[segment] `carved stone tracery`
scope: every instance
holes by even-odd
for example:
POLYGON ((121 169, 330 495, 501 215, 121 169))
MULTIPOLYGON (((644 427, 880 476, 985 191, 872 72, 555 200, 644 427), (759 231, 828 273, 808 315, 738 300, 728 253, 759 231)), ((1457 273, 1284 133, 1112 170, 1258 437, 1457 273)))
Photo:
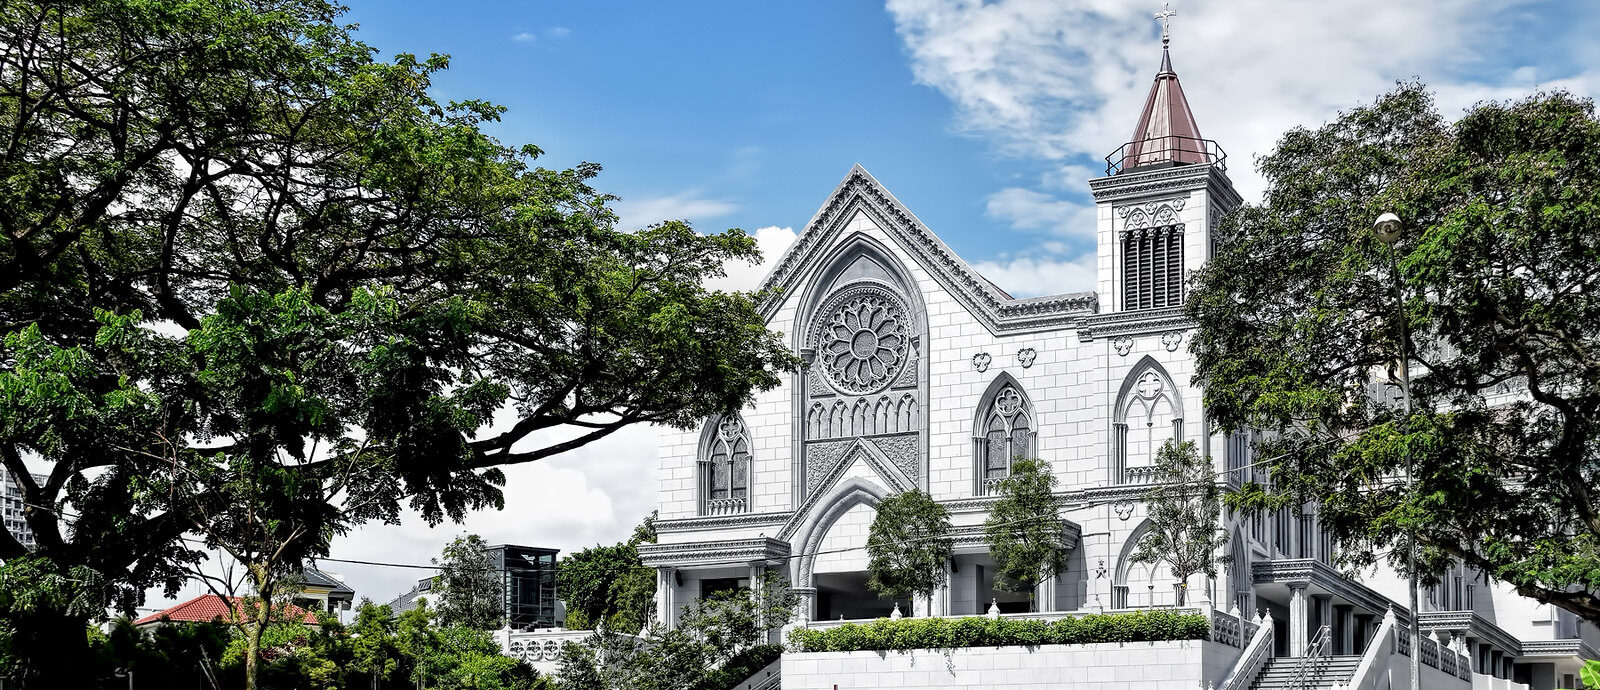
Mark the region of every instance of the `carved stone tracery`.
POLYGON ((907 362, 910 349, 910 323, 901 301, 887 290, 874 286, 861 286, 844 291, 830 300, 820 314, 815 336, 820 368, 829 383, 842 392, 857 394, 875 393, 893 382, 907 362))

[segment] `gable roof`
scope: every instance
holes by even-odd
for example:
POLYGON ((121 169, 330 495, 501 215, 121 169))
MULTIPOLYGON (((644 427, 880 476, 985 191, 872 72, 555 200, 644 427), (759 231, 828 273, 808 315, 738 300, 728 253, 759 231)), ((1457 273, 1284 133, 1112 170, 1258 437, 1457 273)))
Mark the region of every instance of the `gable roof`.
MULTIPOLYGON (((215 594, 204 594, 159 612, 142 617, 133 622, 135 626, 161 622, 168 619, 172 622, 209 622, 229 620, 235 611, 241 610, 241 597, 224 598, 215 594)), ((285 608, 286 619, 297 619, 304 624, 313 625, 318 623, 315 614, 292 604, 285 608)))
POLYGON ((302 572, 305 585, 328 588, 331 594, 347 594, 352 596, 356 593, 336 576, 314 567, 305 567, 302 572))
POLYGON ((860 165, 856 164, 762 282, 759 290, 777 290, 759 305, 762 315, 770 320, 786 297, 795 291, 858 212, 868 216, 939 283, 967 307, 992 333, 1022 332, 1062 327, 1096 311, 1098 299, 1094 291, 1018 299, 1010 296, 975 271, 934 234, 860 165))

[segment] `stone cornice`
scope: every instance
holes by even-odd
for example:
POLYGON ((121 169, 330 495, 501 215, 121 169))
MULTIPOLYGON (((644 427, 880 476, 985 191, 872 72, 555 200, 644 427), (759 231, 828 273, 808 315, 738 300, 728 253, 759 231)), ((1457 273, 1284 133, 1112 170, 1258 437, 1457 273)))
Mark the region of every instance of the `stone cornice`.
POLYGON ((1545 657, 1554 656, 1562 657, 1567 656, 1577 657, 1581 659, 1592 659, 1600 657, 1600 653, 1580 639, 1564 639, 1560 640, 1530 640, 1522 642, 1523 657, 1543 656, 1545 657))
POLYGON ((1219 166, 1211 164, 1197 164, 1123 173, 1089 180, 1091 192, 1097 202, 1137 197, 1146 197, 1181 191, 1205 188, 1218 206, 1229 209, 1238 207, 1243 200, 1234 189, 1224 170, 1219 166))
POLYGON ((1398 607, 1396 603, 1364 585, 1346 577, 1336 569, 1313 559, 1276 559, 1252 564, 1252 579, 1255 584, 1291 584, 1314 585, 1373 612, 1379 612, 1398 607))
POLYGON ((788 542, 768 537, 762 537, 753 539, 708 541, 671 544, 645 544, 638 547, 640 559, 646 567, 677 567, 703 565, 737 565, 744 562, 787 559, 790 555, 791 548, 788 542))
POLYGON ((761 284, 760 290, 773 292, 759 305, 762 315, 770 320, 787 295, 793 294, 807 273, 806 269, 816 263, 858 211, 868 215, 993 333, 1027 332, 1069 326, 1097 309, 1098 297, 1093 291, 1020 299, 1010 297, 976 272, 937 237, 862 167, 856 164, 761 284))
POLYGON ((776 524, 781 524, 793 514, 788 511, 774 512, 739 514, 658 520, 654 523, 656 531, 666 533, 702 530, 729 529, 776 524))
POLYGON ((1090 342, 1097 338, 1107 338, 1123 336, 1146 335, 1174 331, 1187 331, 1195 325, 1185 316, 1183 306, 1162 308, 1101 314, 1086 317, 1080 321, 1078 332, 1080 342, 1090 342))
POLYGON ((1494 623, 1473 611, 1428 611, 1420 614, 1418 618, 1419 627, 1425 630, 1446 630, 1454 632, 1459 631, 1474 637, 1514 656, 1523 656, 1523 643, 1518 638, 1499 627, 1494 623))

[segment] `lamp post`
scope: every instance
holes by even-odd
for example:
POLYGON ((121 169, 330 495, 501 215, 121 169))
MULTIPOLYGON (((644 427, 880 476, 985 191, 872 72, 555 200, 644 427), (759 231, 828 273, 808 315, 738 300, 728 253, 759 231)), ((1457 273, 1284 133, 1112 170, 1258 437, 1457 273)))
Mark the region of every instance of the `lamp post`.
MULTIPOLYGON (((1374 222, 1374 233, 1378 240, 1390 248, 1391 271, 1394 280, 1395 298, 1401 334, 1400 343, 1400 368, 1404 419, 1402 429, 1404 435, 1409 435, 1409 419, 1412 413, 1412 407, 1408 344, 1409 338, 1404 307, 1403 287, 1398 269, 1397 252, 1394 248, 1403 230, 1400 219, 1394 213, 1384 212, 1374 222)), ((1409 620, 1411 680, 1410 690, 1420 690, 1420 663, 1419 602, 1416 569, 1416 542, 1415 527, 1407 526, 1406 553, 1409 576, 1408 590, 1410 615, 1409 620)), ((1407 500, 1413 496, 1412 460, 1407 446, 1402 444, 1405 463, 1405 486, 1407 500)))

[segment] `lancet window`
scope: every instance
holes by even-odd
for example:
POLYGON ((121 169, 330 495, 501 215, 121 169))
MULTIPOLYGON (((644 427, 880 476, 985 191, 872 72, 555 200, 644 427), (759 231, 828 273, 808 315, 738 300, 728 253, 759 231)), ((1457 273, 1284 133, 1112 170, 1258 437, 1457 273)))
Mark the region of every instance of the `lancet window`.
POLYGON ((747 431, 738 417, 726 417, 719 421, 704 445, 700 463, 700 475, 703 515, 716 515, 748 512, 751 468, 751 442, 747 431))
POLYGON ((1009 476, 1012 459, 1019 457, 1031 457, 1034 452, 1035 424, 1030 406, 1016 385, 1007 383, 996 391, 983 411, 975 437, 977 488, 978 494, 989 494, 995 491, 1000 481, 1009 476))

